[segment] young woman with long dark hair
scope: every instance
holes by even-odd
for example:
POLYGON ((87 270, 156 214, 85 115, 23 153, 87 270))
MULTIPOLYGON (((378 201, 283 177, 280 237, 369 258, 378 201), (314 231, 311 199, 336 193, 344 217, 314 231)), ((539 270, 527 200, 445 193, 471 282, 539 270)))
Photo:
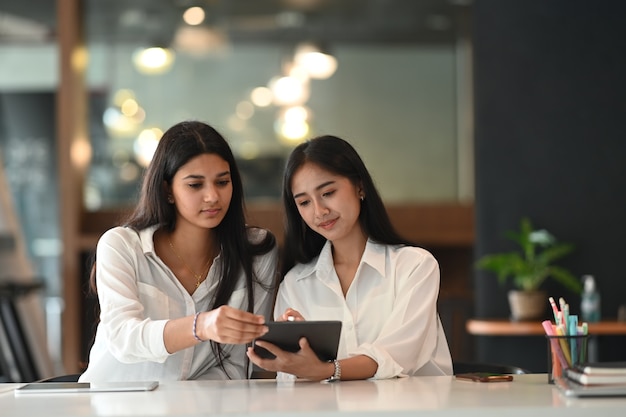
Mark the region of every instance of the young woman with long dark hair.
POLYGON ((407 375, 452 375, 452 363, 446 338, 437 311, 440 276, 438 263, 428 251, 402 238, 393 228, 381 198, 367 169, 355 149, 345 140, 332 136, 322 136, 299 145, 292 152, 287 162, 283 180, 283 201, 286 218, 285 253, 284 266, 286 274, 279 288, 274 314, 276 320, 341 320, 342 328, 337 359, 329 363, 320 360, 303 337, 300 341, 300 349, 297 353, 286 352, 267 342, 257 341, 259 346, 265 348, 275 355, 276 359, 262 359, 249 347, 248 355, 254 363, 264 369, 311 380, 389 378, 407 375))
POLYGON ((98 241, 93 272, 101 313, 87 368, 80 381, 166 380, 248 378, 251 368, 245 353, 245 345, 266 332, 265 320, 270 318, 275 291, 278 255, 274 236, 266 230, 246 225, 242 182, 233 154, 225 139, 212 126, 196 121, 186 121, 174 125, 164 133, 144 177, 139 202, 126 222, 105 232, 98 241))

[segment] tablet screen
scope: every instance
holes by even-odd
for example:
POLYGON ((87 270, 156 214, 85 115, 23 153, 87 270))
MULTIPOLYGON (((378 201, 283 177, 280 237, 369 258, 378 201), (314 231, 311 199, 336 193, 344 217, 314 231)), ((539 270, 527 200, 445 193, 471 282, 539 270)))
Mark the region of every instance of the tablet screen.
MULTIPOLYGON (((341 330, 342 321, 282 321, 280 322, 272 322, 266 323, 269 329, 267 333, 258 339, 267 341, 276 345, 283 350, 291 352, 296 352, 300 349, 298 341, 302 337, 306 337, 312 349, 318 356, 322 360, 326 361, 335 359, 337 354, 341 330)), ((263 358, 273 359, 275 356, 265 349, 255 345, 254 349, 257 354, 263 358)))

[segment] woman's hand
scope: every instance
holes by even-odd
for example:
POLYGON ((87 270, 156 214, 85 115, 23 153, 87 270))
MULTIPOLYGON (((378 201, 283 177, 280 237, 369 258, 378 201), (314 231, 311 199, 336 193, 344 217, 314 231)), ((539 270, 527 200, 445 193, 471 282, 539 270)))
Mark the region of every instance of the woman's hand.
POLYGON ((213 310, 201 313, 198 317, 196 325, 196 334, 203 340, 212 340, 219 343, 230 344, 244 344, 250 342, 266 333, 269 329, 265 325, 265 318, 261 315, 254 314, 224 305, 213 310))
POLYGON ((306 320, 304 318, 298 311, 291 308, 287 308, 285 311, 276 321, 302 321, 306 320))
POLYGON ((320 381, 328 378, 334 374, 334 363, 322 362, 311 348, 306 338, 302 337, 299 341, 300 350, 294 353, 285 351, 273 344, 262 340, 255 341, 255 344, 265 349, 277 357, 273 359, 264 359, 257 355, 252 347, 248 348, 247 354, 252 362, 263 369, 273 372, 282 372, 313 381, 320 381))

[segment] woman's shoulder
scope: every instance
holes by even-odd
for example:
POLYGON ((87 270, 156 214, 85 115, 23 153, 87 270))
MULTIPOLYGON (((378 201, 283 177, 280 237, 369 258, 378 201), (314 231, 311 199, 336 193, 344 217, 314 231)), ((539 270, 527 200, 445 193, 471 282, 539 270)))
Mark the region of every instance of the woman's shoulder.
POLYGON ((116 226, 111 228, 104 232, 101 238, 107 238, 115 236, 119 237, 124 238, 138 237, 138 231, 130 227, 126 226, 116 226))
POLYGON ((140 242, 140 238, 139 233, 135 230, 129 227, 121 226, 116 226, 104 232, 99 239, 98 244, 117 245, 115 246, 124 244, 129 245, 140 242))
POLYGON ((416 254, 422 256, 433 256, 431 252, 421 246, 413 245, 401 244, 403 245, 387 245, 390 249, 390 250, 398 253, 407 254, 411 254, 415 255, 416 254))
POLYGON ((436 259, 432 253, 423 247, 410 245, 385 245, 387 249, 391 256, 396 258, 399 260, 411 260, 412 262, 421 263, 427 261, 432 261, 437 262, 436 259))
POLYGON ((315 268, 319 259, 319 256, 316 257, 310 261, 306 263, 297 263, 284 275, 283 281, 292 282, 297 281, 300 277, 312 275, 315 271, 315 268))

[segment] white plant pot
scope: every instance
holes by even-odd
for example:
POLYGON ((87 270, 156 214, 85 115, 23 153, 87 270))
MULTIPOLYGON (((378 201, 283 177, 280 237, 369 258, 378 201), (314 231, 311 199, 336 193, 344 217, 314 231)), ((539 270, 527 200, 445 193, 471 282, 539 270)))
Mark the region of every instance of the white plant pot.
POLYGON ((547 292, 542 290, 529 291, 515 290, 510 290, 508 293, 508 299, 511 312, 511 319, 516 321, 537 320, 544 318, 549 301, 548 302, 547 292))

